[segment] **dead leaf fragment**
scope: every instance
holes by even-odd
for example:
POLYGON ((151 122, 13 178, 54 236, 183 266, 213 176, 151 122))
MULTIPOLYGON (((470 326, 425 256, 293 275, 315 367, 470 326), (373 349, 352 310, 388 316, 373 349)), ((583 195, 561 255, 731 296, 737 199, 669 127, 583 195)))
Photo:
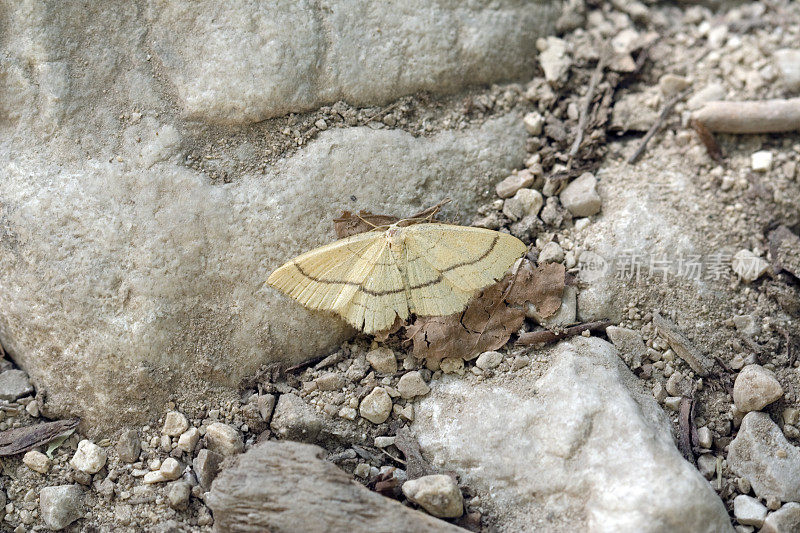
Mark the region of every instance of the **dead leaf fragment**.
POLYGON ((541 265, 534 269, 529 261, 524 261, 520 267, 517 278, 506 299, 511 305, 523 305, 528 302, 532 303, 541 317, 546 318, 555 314, 561 306, 565 281, 566 270, 563 264, 557 263, 549 263, 541 265))
POLYGON ((338 238, 343 238, 372 230, 377 226, 389 225, 397 222, 399 218, 387 215, 377 215, 363 210, 356 214, 349 211, 344 211, 340 217, 334 219, 334 228, 338 238))

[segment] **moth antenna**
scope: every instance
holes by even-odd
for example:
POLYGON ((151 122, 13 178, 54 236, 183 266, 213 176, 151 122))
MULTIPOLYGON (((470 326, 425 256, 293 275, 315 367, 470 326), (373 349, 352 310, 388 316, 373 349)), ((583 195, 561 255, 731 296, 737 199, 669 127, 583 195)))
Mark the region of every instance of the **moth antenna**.
POLYGON ((376 229, 380 227, 381 226, 377 226, 374 224, 365 219, 358 214, 355 214, 355 216, 363 222, 367 224, 373 228, 374 229, 376 229))

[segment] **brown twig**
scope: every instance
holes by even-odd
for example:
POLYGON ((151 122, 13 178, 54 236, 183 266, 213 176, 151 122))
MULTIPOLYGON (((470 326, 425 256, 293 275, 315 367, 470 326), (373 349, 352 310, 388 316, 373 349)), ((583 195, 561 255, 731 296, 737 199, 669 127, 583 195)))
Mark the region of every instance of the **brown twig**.
POLYGON ((327 356, 318 356, 304 361, 286 369, 285 372, 287 374, 292 373, 303 370, 307 368, 315 365, 320 362, 324 360, 327 356))
POLYGON ((595 69, 592 74, 583 105, 580 111, 579 120, 576 129, 576 134, 575 139, 569 152, 569 157, 568 168, 571 168, 572 160, 577 154, 583 141, 588 120, 589 113, 596 89, 602 78, 604 69, 606 62, 606 54, 601 54, 595 69))
POLYGON ((685 459, 694 465, 695 461, 694 454, 692 450, 691 429, 691 414, 694 401, 692 398, 683 397, 680 404, 679 421, 680 433, 678 443, 678 447, 685 459))
POLYGON ((643 138, 639 147, 628 160, 629 165, 635 163, 644 152, 648 143, 661 127, 666 119, 669 115, 676 104, 688 94, 688 91, 682 91, 671 98, 664 106, 657 119, 643 138))
POLYGON ((547 330, 528 332, 521 334, 515 344, 525 346, 539 344, 548 344, 566 338, 579 335, 585 331, 599 330, 603 330, 613 323, 607 319, 600 320, 571 326, 566 328, 560 332, 554 332, 547 330))

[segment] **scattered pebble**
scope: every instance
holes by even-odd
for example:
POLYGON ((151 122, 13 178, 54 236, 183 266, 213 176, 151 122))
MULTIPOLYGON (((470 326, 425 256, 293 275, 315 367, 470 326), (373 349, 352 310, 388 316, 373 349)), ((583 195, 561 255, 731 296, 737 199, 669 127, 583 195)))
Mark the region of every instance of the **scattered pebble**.
POLYGON ((220 470, 220 466, 224 458, 222 455, 207 449, 201 449, 193 460, 192 465, 195 474, 200 485, 205 489, 209 489, 213 481, 216 477, 220 470))
POLYGON ((717 460, 715 456, 710 454, 701 454, 697 459, 697 466, 698 470, 706 479, 710 479, 714 477, 716 470, 717 460))
POLYGON ((781 49, 774 52, 773 56, 776 65, 782 77, 784 85, 791 91, 800 91, 800 49, 781 49))
POLYGON ((141 450, 141 441, 136 430, 130 429, 124 431, 120 436, 116 446, 117 453, 121 461, 128 463, 133 463, 138 461, 141 450))
POLYGON ((191 494, 191 485, 184 481, 176 481, 169 484, 167 492, 167 499, 171 508, 178 510, 185 510, 188 506, 189 501, 191 494))
POLYGON ((189 424, 185 416, 181 413, 177 411, 171 411, 166 414, 164 424, 162 430, 162 434, 167 436, 174 437, 180 435, 188 429, 189 424))
POLYGON ((758 319, 753 315, 736 315, 732 319, 736 329, 742 333, 751 337, 760 333, 760 325, 758 319))
POLYGON ((627 328, 615 326, 609 326, 606 330, 607 335, 619 352, 620 356, 625 362, 628 367, 633 370, 641 367, 642 360, 646 358, 647 348, 641 335, 638 331, 627 328))
POLYGON ((218 453, 223 456, 231 456, 242 452, 243 448, 243 443, 239 432, 233 426, 219 422, 215 422, 207 427, 205 436, 207 447, 211 450, 218 453))
POLYGON ((698 443, 701 448, 710 449, 713 443, 713 436, 711 430, 707 426, 703 426, 697 430, 698 443))
POLYGON ((522 188, 517 191, 512 198, 509 198, 504 201, 503 212, 507 217, 513 221, 519 220, 527 216, 534 216, 538 214, 542 207, 544 202, 542 195, 539 191, 527 188, 522 188))
POLYGON ((421 506, 431 515, 442 518, 454 518, 463 515, 463 498, 460 490, 453 478, 447 475, 428 475, 405 482, 402 487, 403 494, 411 501, 421 506))
POLYGON ((359 412, 362 417, 376 424, 382 423, 388 419, 392 411, 392 401, 389 395, 383 387, 375 387, 361 402, 359 408, 359 412))
POLYGON ((756 495, 760 498, 776 497, 783 501, 797 501, 800 497, 800 449, 790 444, 780 429, 766 413, 754 411, 745 415, 735 439, 728 446, 728 464, 733 472, 749 481, 756 495))
POLYGON ((200 438, 199 429, 192 427, 179 436, 179 440, 178 438, 177 448, 185 452, 190 453, 194 450, 200 438))
POLYGON ((800 531, 800 503, 792 502, 787 502, 780 509, 769 514, 765 520, 762 528, 758 533, 787 533, 800 531))
POLYGON ((383 374, 391 375, 396 373, 398 369, 398 364, 394 352, 389 347, 379 347, 367 353, 366 358, 372 368, 378 373, 383 374))
POLYGON ((512 197, 521 189, 531 187, 534 183, 537 177, 528 169, 524 169, 510 175, 497 184, 495 188, 497 196, 504 199, 512 197))
POLYGON ((366 463, 359 463, 354 470, 354 475, 361 478, 367 478, 370 473, 370 465, 366 463))
POLYGON ((22 460, 25 465, 33 471, 43 474, 47 473, 51 465, 51 460, 43 453, 36 450, 31 450, 26 452, 22 460))
POLYGON ((601 199, 596 190, 597 181, 594 175, 588 172, 583 174, 568 184, 560 194, 559 198, 563 206, 575 217, 586 217, 599 213, 602 205, 601 199))
POLYGON ((684 378, 684 376, 679 372, 673 372, 669 377, 665 387, 668 394, 672 396, 688 397, 692 397, 692 385, 690 381, 684 378))
POLYGON ((752 251, 744 249, 738 252, 734 255, 732 262, 732 269, 737 275, 745 281, 750 282, 754 281, 766 273, 770 267, 769 263, 763 259, 757 256, 752 251))
POLYGON ((779 399, 783 396, 783 390, 774 373, 758 365, 753 364, 744 367, 739 373, 734 383, 733 396, 734 403, 739 411, 745 413, 759 410, 779 399))
POLYGON ((501 353, 496 351, 488 351, 480 354, 476 360, 475 365, 483 370, 487 370, 495 368, 501 364, 505 356, 501 353))
POLYGON ((76 485, 61 485, 42 488, 39 495, 39 508, 41 517, 47 527, 52 530, 62 530, 83 516, 84 512, 83 495, 82 489, 76 485))
POLYGON ((537 47, 540 52, 539 57, 539 61, 545 76, 545 79, 552 84, 557 85, 565 81, 572 61, 567 52, 568 48, 566 41, 552 36, 537 40, 537 47))
POLYGON ((0 372, 0 400, 13 401, 22 397, 33 393, 34 389, 29 380, 27 373, 18 369, 11 369, 0 372))
POLYGON ((430 388, 424 380, 418 371, 412 371, 403 375, 397 383, 397 388, 402 398, 407 399, 428 394, 430 388))
POLYGON ((84 439, 79 442, 77 449, 70 462, 70 465, 77 470, 89 474, 94 474, 101 470, 105 465, 107 460, 107 455, 103 449, 92 442, 84 439))
POLYGON ((659 88, 662 94, 666 97, 671 97, 690 87, 691 83, 690 80, 684 77, 672 74, 664 74, 659 80, 659 88))
POLYGON ((464 371, 464 360, 460 357, 449 357, 441 360, 440 365, 440 370, 444 373, 448 374, 452 374, 463 375, 464 371))
POLYGON ((544 123, 544 117, 539 113, 534 111, 526 114, 523 119, 523 123, 528 133, 531 135, 537 136, 541 134, 543 129, 544 123))
POLYGON ((385 448, 394 444, 397 437, 391 436, 379 436, 374 438, 374 445, 379 448, 385 448))
POLYGON ((734 510, 734 514, 739 523, 746 525, 750 525, 758 527, 762 527, 767 514, 767 508, 755 498, 742 494, 733 499, 734 510))
POLYGON ((539 254, 537 262, 541 265, 547 263, 561 263, 564 259, 564 251, 558 243, 551 241, 542 248, 539 254))
POLYGON ((314 441, 322 428, 321 415, 296 394, 288 393, 280 396, 277 402, 271 422, 270 427, 280 438, 291 440, 306 442, 314 441))
POLYGON ((751 155, 751 167, 754 171, 761 172, 765 172, 769 171, 772 165, 773 157, 772 152, 764 150, 756 152, 751 155))
POLYGON ((345 384, 345 380, 343 376, 335 372, 327 372, 316 378, 315 382, 319 390, 324 391, 332 391, 341 390, 345 384))

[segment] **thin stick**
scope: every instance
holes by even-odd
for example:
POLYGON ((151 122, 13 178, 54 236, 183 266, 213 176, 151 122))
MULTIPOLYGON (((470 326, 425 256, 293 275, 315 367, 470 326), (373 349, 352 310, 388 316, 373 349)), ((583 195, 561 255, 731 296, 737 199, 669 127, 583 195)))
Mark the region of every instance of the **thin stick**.
POLYGON ((648 143, 655 134, 661 127, 669 114, 677 103, 685 97, 688 91, 682 91, 671 98, 665 105, 654 124, 651 127, 642 140, 640 146, 632 156, 627 160, 628 164, 634 164, 644 152, 648 143))
POLYGON ((607 319, 591 322, 576 325, 565 328, 562 332, 554 332, 547 330, 528 332, 521 334, 515 344, 525 346, 537 344, 548 344, 566 338, 578 335, 584 331, 599 330, 604 329, 613 324, 607 319))
POLYGON ((606 61, 605 59, 606 55, 602 54, 592 74, 583 105, 580 111, 579 120, 576 129, 577 129, 576 136, 569 153, 569 165, 571 168, 571 161, 577 154, 584 137, 586 125, 588 121, 588 117, 591 104, 594 98, 594 94, 599 83, 602 78, 606 61))

